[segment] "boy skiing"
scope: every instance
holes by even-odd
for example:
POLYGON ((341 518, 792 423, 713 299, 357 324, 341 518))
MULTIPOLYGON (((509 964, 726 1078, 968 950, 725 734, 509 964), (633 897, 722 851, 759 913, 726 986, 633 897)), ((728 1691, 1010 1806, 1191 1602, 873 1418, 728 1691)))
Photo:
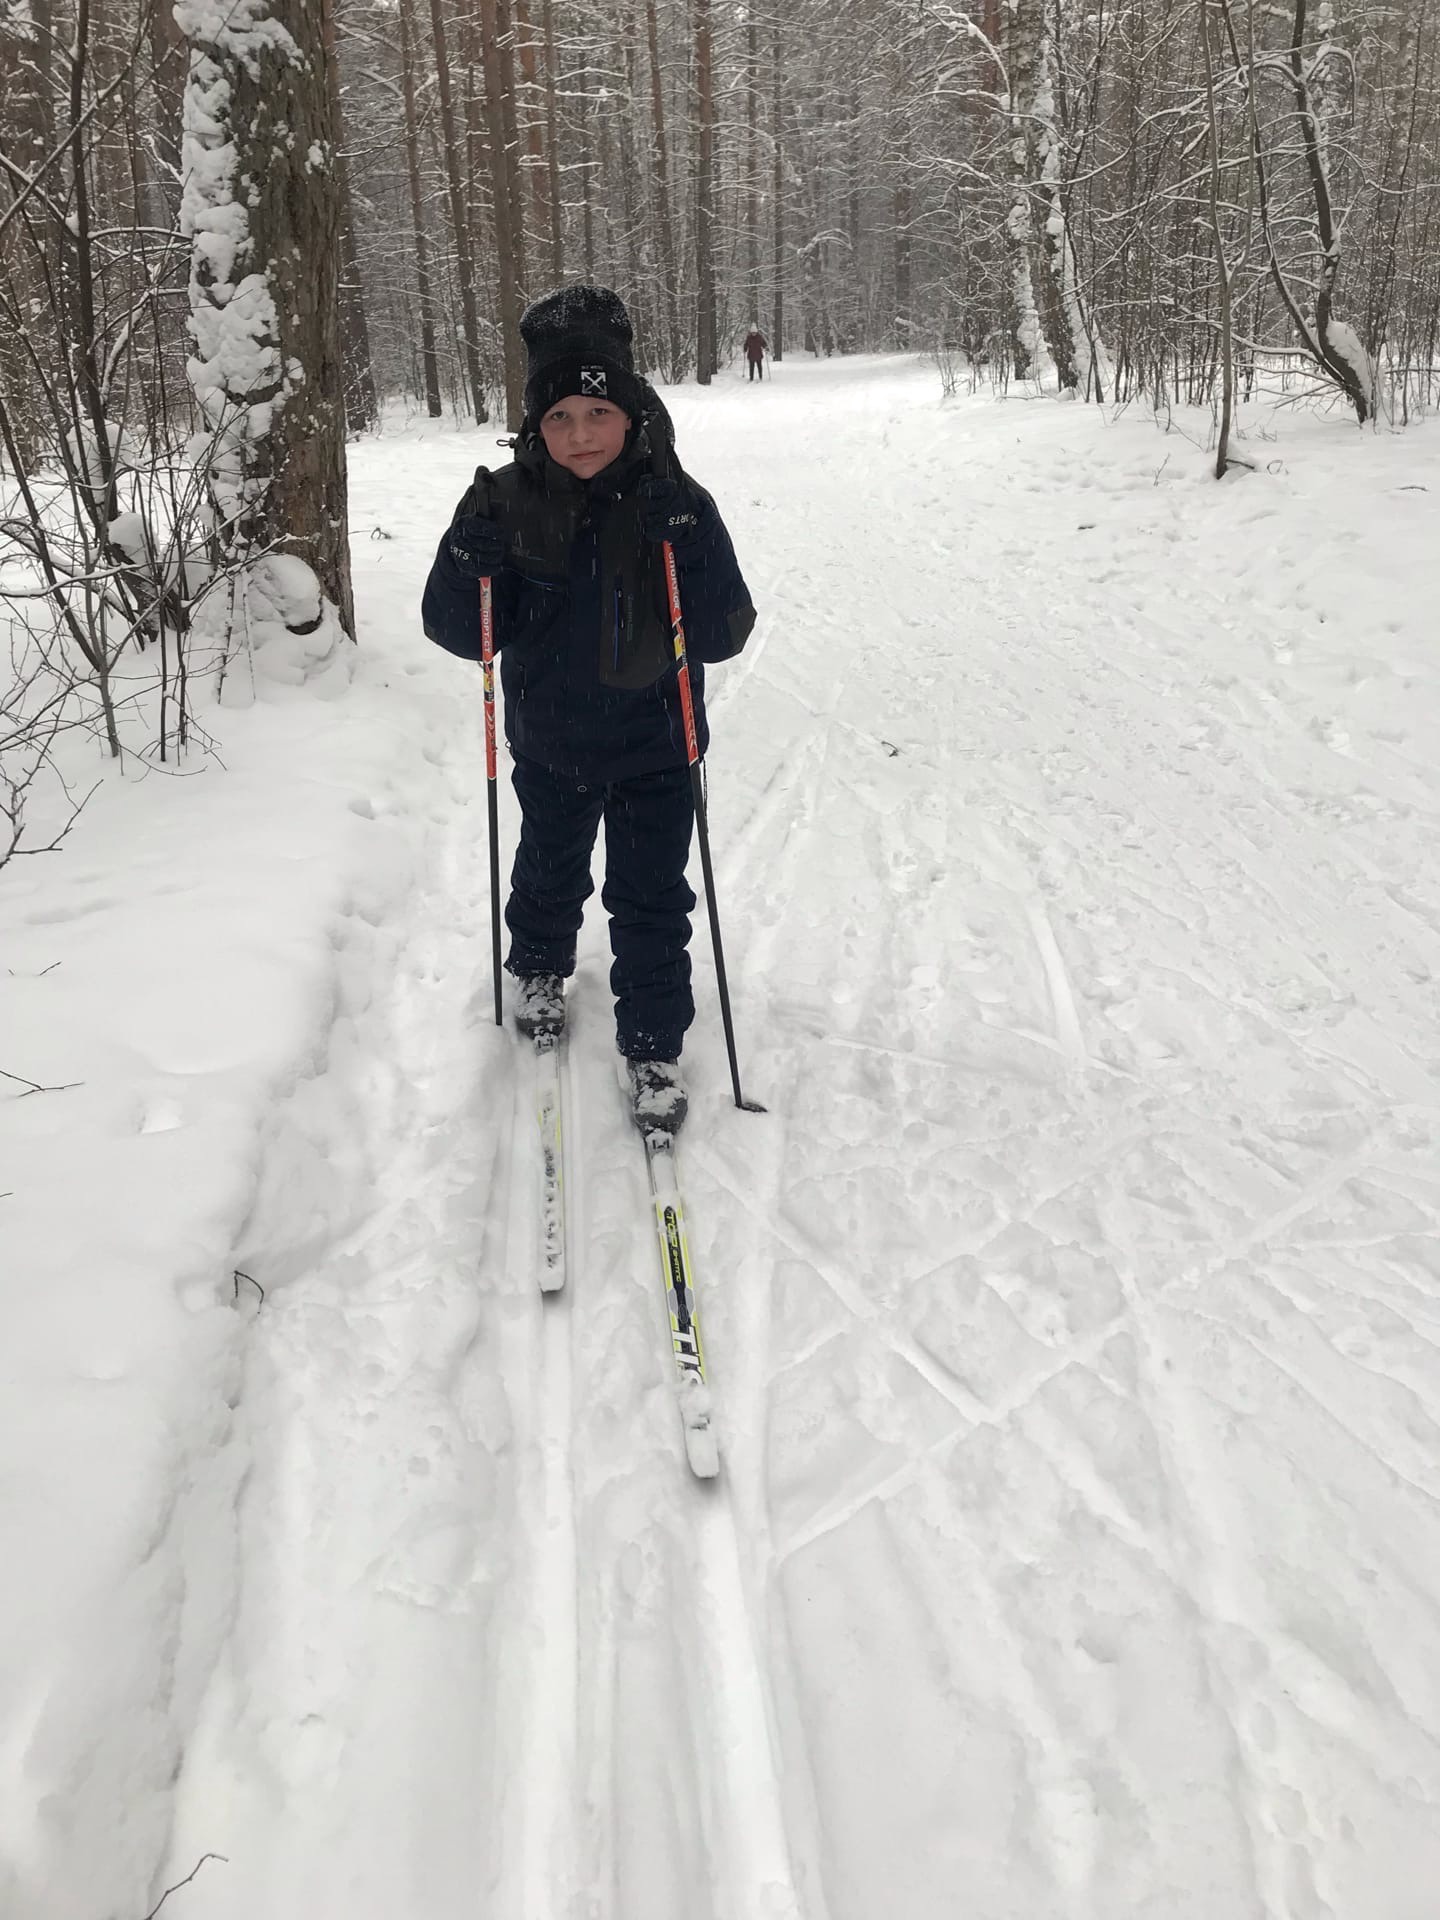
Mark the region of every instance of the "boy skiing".
POLYGON ((478 580, 491 577, 507 736, 522 821, 505 918, 512 939, 505 968, 519 980, 517 1024, 526 1035, 559 1035, 564 1026, 564 979, 572 974, 597 828, 605 822, 606 874, 602 897, 610 922, 618 1047, 627 1060, 632 1109, 642 1129, 675 1131, 686 1112, 679 1057, 694 1012, 688 946, 694 897, 685 877, 694 813, 664 571, 663 542, 672 546, 680 587, 699 749, 707 747, 702 663, 728 659, 742 649, 756 618, 726 530, 710 495, 684 472, 674 456, 672 423, 657 394, 633 369, 631 322, 617 294, 579 284, 533 304, 520 322, 528 359, 524 417, 511 464, 493 473, 480 467, 439 547, 423 596, 423 621, 428 638, 465 660, 481 657, 478 580))
POLYGON ((764 357, 768 347, 768 342, 758 327, 753 327, 746 335, 743 345, 748 371, 748 380, 753 381, 758 377, 763 380, 764 376, 764 357))

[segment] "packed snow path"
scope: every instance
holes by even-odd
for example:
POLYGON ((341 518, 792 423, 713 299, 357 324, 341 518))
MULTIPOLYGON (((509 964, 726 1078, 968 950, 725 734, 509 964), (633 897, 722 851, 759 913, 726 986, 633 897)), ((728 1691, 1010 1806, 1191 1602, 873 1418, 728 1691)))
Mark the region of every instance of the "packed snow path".
POLYGON ((598 902, 583 941, 567 1066, 571 1287, 540 1299, 526 1061, 490 1021, 483 762, 473 675, 427 649, 409 612, 436 533, 490 437, 454 435, 361 451, 355 514, 392 534, 389 631, 373 616, 367 664, 425 748, 373 797, 375 868, 335 939, 336 1027, 314 1075, 273 1118, 240 1263, 270 1286, 248 1321, 232 1438, 234 1595, 180 1780, 168 1875, 220 1854, 171 1904, 177 1920, 958 1920, 1433 1920, 1440 1869, 1440 1084, 1436 973, 1440 957, 1440 679, 1415 562, 1434 495, 1415 490, 1431 447, 1296 422, 1285 462, 1216 490, 1185 440, 1050 402, 939 402, 926 366, 782 364, 773 383, 675 396, 682 452, 723 503, 763 618, 747 654, 712 678, 711 817, 745 1078, 768 1117, 732 1109, 702 921, 684 1174, 725 1466, 710 1489, 684 1471, 639 1149, 622 1122, 598 902), (358 1226, 314 1227, 316 1181, 364 1191, 358 1226))

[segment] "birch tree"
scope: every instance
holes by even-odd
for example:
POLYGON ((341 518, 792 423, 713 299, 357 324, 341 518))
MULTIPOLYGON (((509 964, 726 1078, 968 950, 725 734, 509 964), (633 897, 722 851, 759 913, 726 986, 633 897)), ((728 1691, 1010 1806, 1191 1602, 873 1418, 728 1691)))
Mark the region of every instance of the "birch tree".
POLYGON ((1045 0, 1014 0, 1010 38, 1010 73, 1021 180, 1031 231, 1024 241, 1030 253, 1040 324, 1062 388, 1079 388, 1087 398, 1106 399, 1106 379, 1099 355, 1095 352, 1080 290, 1077 262, 1062 191, 1062 147, 1056 103, 1056 52, 1045 0))
POLYGON ((1333 38, 1333 10, 1328 0, 1320 0, 1317 41, 1310 43, 1308 0, 1295 0, 1288 57, 1291 83, 1314 209, 1315 273, 1312 315, 1313 323, 1312 351, 1346 393, 1361 423, 1369 417, 1373 404, 1373 375, 1369 356, 1353 327, 1337 318, 1334 308, 1342 254, 1332 183, 1328 116, 1340 89, 1340 57, 1333 38))

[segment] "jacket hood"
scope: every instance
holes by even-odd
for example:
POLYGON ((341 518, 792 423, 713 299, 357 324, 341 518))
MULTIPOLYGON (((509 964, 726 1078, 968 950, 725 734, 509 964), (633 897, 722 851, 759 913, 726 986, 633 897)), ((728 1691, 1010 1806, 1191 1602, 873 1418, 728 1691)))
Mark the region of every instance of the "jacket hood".
POLYGON ((673 421, 658 393, 646 379, 638 380, 643 412, 632 424, 622 452, 612 464, 586 482, 549 462, 537 419, 527 414, 513 444, 515 463, 543 476, 548 470, 583 490, 595 481, 625 477, 637 469, 648 469, 658 474, 669 473, 675 462, 673 421))

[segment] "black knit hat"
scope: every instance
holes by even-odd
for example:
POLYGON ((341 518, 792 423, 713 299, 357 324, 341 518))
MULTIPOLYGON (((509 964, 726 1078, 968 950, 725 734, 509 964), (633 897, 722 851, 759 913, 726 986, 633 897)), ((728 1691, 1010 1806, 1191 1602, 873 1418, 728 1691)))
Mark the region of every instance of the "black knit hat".
POLYGON ((520 331, 529 356, 524 401, 526 420, 534 427, 548 409, 565 396, 577 395, 610 401, 637 422, 644 410, 641 385, 633 366, 633 328, 622 300, 608 288, 575 283, 529 305, 520 322, 520 331))

